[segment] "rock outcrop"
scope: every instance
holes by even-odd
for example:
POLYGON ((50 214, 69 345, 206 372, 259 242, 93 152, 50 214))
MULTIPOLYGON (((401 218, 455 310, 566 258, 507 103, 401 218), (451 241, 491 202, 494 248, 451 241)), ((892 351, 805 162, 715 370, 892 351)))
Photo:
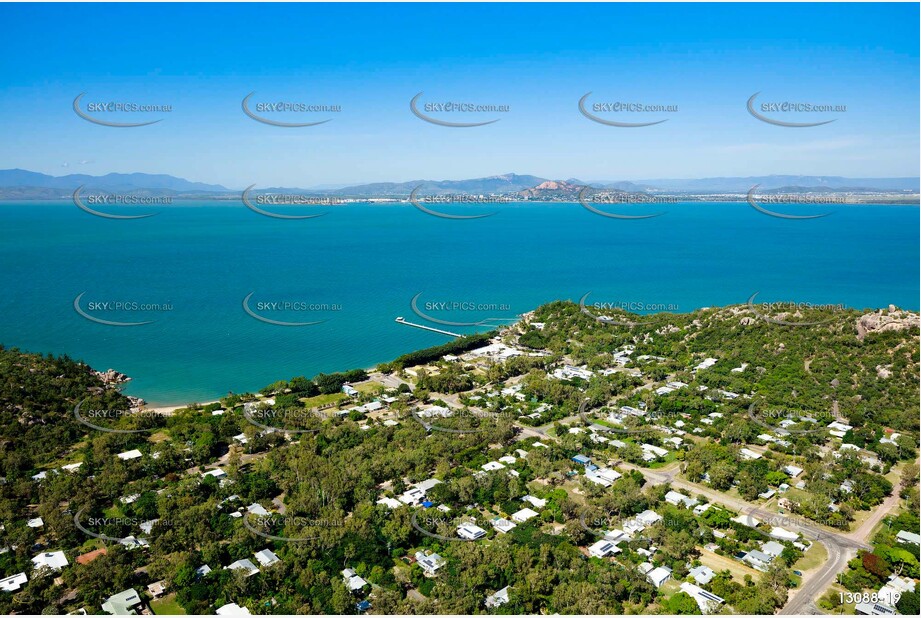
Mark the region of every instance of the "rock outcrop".
POLYGON ((888 309, 882 309, 877 312, 869 313, 859 317, 856 323, 857 338, 862 341, 869 333, 901 330, 921 327, 921 317, 917 314, 900 310, 893 305, 889 305, 888 309))

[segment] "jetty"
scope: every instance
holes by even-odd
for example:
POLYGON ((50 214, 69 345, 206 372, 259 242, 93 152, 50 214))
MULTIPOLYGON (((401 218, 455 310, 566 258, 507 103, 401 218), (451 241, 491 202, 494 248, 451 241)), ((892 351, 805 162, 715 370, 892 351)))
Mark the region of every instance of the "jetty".
POLYGON ((417 328, 457 338, 462 337, 462 335, 460 334, 424 325, 413 323, 406 320, 401 315, 394 320, 398 323, 417 328))

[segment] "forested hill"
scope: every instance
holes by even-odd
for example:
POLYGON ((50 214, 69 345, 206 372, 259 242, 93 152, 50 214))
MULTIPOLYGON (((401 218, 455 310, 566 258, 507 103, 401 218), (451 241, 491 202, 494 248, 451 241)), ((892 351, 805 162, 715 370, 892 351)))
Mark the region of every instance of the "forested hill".
POLYGON ((105 389, 101 380, 90 367, 65 356, 58 357, 24 353, 16 349, 7 349, 0 346, 0 476, 11 479, 64 455, 87 432, 87 427, 78 423, 74 415, 74 406, 88 397, 93 404, 102 404, 111 409, 128 409, 128 400, 114 389, 105 389))

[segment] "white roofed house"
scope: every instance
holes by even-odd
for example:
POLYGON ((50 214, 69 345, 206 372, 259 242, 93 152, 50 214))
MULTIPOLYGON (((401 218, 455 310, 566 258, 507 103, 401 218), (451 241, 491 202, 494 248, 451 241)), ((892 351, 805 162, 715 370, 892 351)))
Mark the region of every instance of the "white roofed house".
POLYGON ((416 561, 427 575, 432 576, 445 564, 445 561, 438 553, 419 551, 415 555, 416 561))
POLYGON ((247 577, 257 574, 259 570, 249 559, 242 559, 236 561, 225 567, 225 569, 236 571, 241 571, 245 573, 247 577))
POLYGON ((678 492, 672 490, 665 494, 665 501, 673 505, 684 505, 685 508, 692 508, 700 503, 699 501, 678 492))
POLYGON ((599 558, 604 558, 615 555, 621 551, 616 544, 610 541, 603 539, 596 542, 588 548, 588 551, 591 556, 599 558))
POLYGON ((739 452, 740 457, 745 460, 754 460, 761 459, 762 455, 750 449, 746 448, 742 448, 739 452))
POLYGON ((700 609, 702 614, 709 614, 715 612, 724 601, 724 599, 694 584, 685 582, 680 585, 680 589, 694 599, 700 609))
POLYGON ((101 606, 102 610, 112 615, 136 615, 139 611, 145 609, 140 597, 134 589, 128 589, 109 597, 101 606))
POLYGON ((351 568, 347 568, 342 571, 343 578, 351 593, 360 590, 369 583, 361 577, 351 568))
POLYGON ((253 554, 261 566, 268 567, 281 561, 276 554, 267 548, 253 554))
POLYGON ((142 457, 142 453, 136 449, 123 452, 116 455, 118 458, 124 461, 135 459, 142 457))
POLYGON ((523 523, 535 517, 539 516, 540 514, 529 508, 524 508, 515 513, 511 515, 512 520, 519 523, 523 523))
POLYGON ((27 583, 28 579, 24 572, 19 573, 2 579, 0 579, 0 591, 7 592, 14 592, 20 589, 22 585, 27 583))
POLYGON ((516 527, 516 524, 504 518, 497 517, 491 520, 492 526, 500 533, 504 534, 510 531, 516 527))
POLYGON ((46 567, 54 571, 59 571, 64 567, 70 565, 63 551, 54 551, 52 552, 44 552, 32 558, 32 561, 35 569, 46 567))
POLYGON ((228 603, 216 609, 216 615, 226 616, 241 615, 252 615, 248 608, 240 606, 236 603, 228 603))
POLYGON ((702 565, 693 568, 689 570, 689 574, 695 581, 698 585, 707 585, 715 575, 715 572, 707 566, 702 565))
POLYGON ((479 527, 473 524, 467 523, 458 527, 457 531, 458 537, 468 540, 477 540, 486 536, 486 531, 479 527))
POLYGON ((651 510, 646 510, 635 517, 639 522, 646 526, 650 526, 660 521, 662 521, 663 517, 655 512, 651 510))
POLYGON ((672 578, 672 568, 665 566, 667 567, 658 567, 646 573, 646 579, 657 588, 661 587, 666 582, 672 578))
POLYGON ((506 587, 489 596, 485 599, 484 603, 487 608, 496 608, 509 602, 509 588, 507 585, 506 587))

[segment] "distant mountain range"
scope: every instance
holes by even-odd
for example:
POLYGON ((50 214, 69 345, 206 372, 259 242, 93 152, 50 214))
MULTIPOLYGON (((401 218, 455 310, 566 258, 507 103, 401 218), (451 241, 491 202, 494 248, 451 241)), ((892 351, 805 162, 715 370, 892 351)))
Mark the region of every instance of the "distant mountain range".
MULTIPOLYGON (((654 194, 695 195, 744 194, 757 184, 759 193, 783 192, 791 193, 917 194, 921 188, 921 179, 916 177, 898 178, 858 178, 780 175, 744 177, 721 177, 694 179, 659 179, 628 181, 582 181, 578 179, 558 180, 510 173, 482 178, 459 180, 416 180, 404 182, 382 182, 335 188, 293 188, 271 187, 253 189, 256 194, 281 193, 346 198, 406 198, 417 187, 420 195, 468 194, 473 195, 516 195, 524 199, 571 199, 585 185, 616 192, 638 192, 654 194)), ((138 173, 97 176, 74 174, 59 177, 18 169, 0 170, 0 199, 67 199, 79 187, 84 187, 84 193, 97 192, 174 197, 226 199, 239 195, 241 191, 229 189, 221 185, 196 182, 168 175, 138 173)))

